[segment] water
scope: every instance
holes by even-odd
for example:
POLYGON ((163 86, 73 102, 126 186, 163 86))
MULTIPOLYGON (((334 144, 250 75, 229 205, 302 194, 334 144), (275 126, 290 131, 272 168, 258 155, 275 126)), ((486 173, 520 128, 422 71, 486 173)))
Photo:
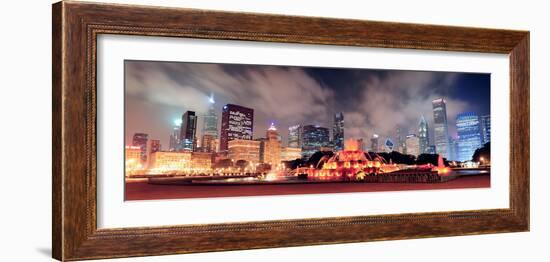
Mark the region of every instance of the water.
POLYGON ((451 173, 451 175, 461 175, 466 176, 475 175, 490 174, 490 170, 453 170, 451 173))

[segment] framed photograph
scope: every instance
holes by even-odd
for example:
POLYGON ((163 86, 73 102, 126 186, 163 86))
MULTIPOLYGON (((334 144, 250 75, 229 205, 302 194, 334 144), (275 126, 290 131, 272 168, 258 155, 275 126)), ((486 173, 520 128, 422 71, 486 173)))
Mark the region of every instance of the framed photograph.
POLYGON ((62 261, 370 241, 529 231, 529 32, 507 30, 257 14, 63 1, 53 5, 53 257, 62 261))

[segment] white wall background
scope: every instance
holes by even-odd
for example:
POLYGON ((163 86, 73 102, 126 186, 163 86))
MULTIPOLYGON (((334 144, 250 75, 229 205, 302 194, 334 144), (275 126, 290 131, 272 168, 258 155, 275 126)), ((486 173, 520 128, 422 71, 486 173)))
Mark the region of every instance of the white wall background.
MULTIPOLYGON (((461 1, 372 1, 297 1, 285 0, 247 1, 243 0, 223 1, 144 1, 103 1, 110 2, 162 5, 224 10, 305 15, 484 27, 531 30, 531 36, 531 167, 531 233, 522 233, 440 238, 304 247, 270 249, 127 259, 122 261, 281 261, 295 259, 306 261, 332 261, 336 260, 359 261, 420 261, 548 261, 550 256, 546 249, 550 240, 550 214, 548 210, 550 175, 541 168, 547 154, 544 150, 550 147, 547 137, 549 104, 544 101, 550 97, 548 86, 550 86, 546 71, 550 68, 550 29, 545 25, 548 21, 545 1, 498 2, 465 0, 461 1)), ((0 261, 49 261, 51 254, 51 101, 51 1, 30 1, 12 1, 4 3, 0 12, 2 39, 0 43, 0 61, 1 65, 0 84, 0 136, 2 140, 0 154, 0 199, 1 203, 0 228, 0 261)))

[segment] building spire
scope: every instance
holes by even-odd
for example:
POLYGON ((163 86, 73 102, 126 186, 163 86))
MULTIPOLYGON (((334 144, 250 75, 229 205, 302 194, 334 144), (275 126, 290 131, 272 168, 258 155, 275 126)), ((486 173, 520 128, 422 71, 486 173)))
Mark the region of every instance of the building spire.
POLYGON ((421 124, 422 123, 426 123, 426 121, 424 116, 422 113, 420 120, 419 124, 420 123, 421 124))
POLYGON ((215 102, 213 93, 211 93, 209 98, 209 102, 212 104, 216 103, 215 102))

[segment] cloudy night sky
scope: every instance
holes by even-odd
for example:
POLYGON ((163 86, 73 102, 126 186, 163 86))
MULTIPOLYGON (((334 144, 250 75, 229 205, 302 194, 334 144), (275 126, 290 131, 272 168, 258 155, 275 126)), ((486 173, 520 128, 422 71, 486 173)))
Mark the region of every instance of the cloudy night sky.
POLYGON ((210 93, 214 94, 220 122, 222 106, 229 103, 254 108, 254 137, 265 137, 265 132, 272 121, 276 124, 286 146, 289 126, 297 124, 316 124, 332 129, 334 113, 343 111, 345 120, 345 138, 369 138, 374 133, 394 139, 396 126, 400 126, 403 131, 415 133, 420 118, 423 114, 429 125, 430 143, 433 144, 433 127, 432 100, 443 96, 447 101, 447 113, 450 135, 456 138, 455 118, 458 113, 472 111, 482 115, 490 114, 490 74, 388 70, 274 66, 252 65, 134 61, 125 61, 125 132, 126 144, 130 144, 134 133, 139 132, 148 133, 150 139, 160 139, 163 150, 168 149, 169 137, 175 119, 181 119, 181 115, 188 110, 194 111, 200 116, 196 131, 199 138, 202 127, 201 115, 206 114, 210 93))

